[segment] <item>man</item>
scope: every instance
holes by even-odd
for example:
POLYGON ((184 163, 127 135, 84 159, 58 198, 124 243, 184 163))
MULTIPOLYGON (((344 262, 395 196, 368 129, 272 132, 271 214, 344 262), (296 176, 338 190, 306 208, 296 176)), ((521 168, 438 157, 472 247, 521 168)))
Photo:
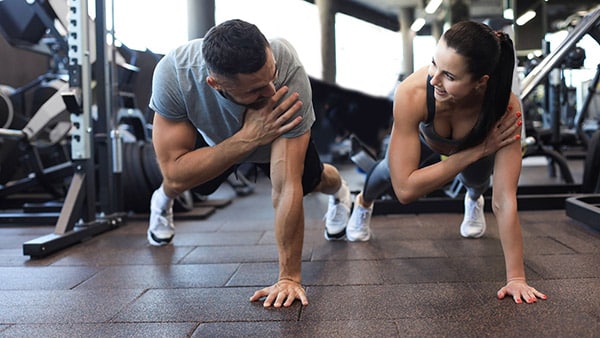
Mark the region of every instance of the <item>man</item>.
POLYGON ((304 305, 308 304, 305 291, 301 285, 301 256, 304 231, 303 196, 311 192, 322 192, 330 195, 325 234, 326 239, 343 239, 351 205, 349 189, 335 167, 322 163, 310 138, 310 129, 315 119, 309 80, 292 46, 283 39, 268 41, 255 25, 239 20, 230 20, 213 27, 203 39, 194 40, 172 51, 161 60, 155 69, 150 107, 155 113, 153 124, 153 142, 163 177, 163 185, 153 193, 148 238, 151 245, 167 245, 174 236, 172 210, 173 198, 184 191, 193 188, 205 196, 214 191, 241 162, 255 163, 270 176, 272 184, 272 202, 275 213, 274 222, 279 258, 279 275, 277 283, 255 292, 250 300, 255 301, 265 297, 263 306, 270 307, 290 306, 296 298, 304 305))

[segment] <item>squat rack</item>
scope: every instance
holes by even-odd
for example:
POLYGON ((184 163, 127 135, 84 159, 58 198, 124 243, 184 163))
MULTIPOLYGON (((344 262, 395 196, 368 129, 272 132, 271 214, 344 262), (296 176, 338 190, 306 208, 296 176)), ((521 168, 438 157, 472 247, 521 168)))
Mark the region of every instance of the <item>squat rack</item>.
POLYGON ((104 0, 96 0, 95 37, 96 56, 95 65, 96 94, 98 111, 98 120, 92 124, 92 43, 88 12, 88 2, 84 0, 69 0, 68 35, 68 55, 69 89, 61 94, 71 116, 72 128, 71 150, 74 173, 53 233, 23 243, 23 253, 34 258, 43 257, 88 238, 118 227, 124 220, 125 213, 122 212, 121 186, 120 177, 122 165, 119 134, 109 130, 112 109, 111 78, 110 66, 106 56, 106 9, 104 0), (99 201, 96 200, 96 180, 99 187, 99 201), (96 176, 96 157, 99 161, 96 176))

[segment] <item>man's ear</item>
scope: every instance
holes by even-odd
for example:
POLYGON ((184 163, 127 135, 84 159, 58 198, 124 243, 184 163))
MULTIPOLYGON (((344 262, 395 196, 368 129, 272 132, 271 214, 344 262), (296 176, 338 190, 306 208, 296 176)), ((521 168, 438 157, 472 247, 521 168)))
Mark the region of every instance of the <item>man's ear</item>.
POLYGON ((206 81, 208 85, 218 91, 222 90, 221 89, 221 86, 218 84, 215 78, 209 75, 208 77, 207 75, 206 81))

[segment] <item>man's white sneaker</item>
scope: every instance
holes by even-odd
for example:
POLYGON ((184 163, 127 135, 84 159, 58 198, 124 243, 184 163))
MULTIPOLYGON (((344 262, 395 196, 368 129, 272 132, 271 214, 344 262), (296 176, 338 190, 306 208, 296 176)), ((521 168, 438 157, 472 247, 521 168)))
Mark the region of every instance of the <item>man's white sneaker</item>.
MULTIPOLYGON (((149 225, 147 236, 149 243, 154 246, 163 246, 169 244, 173 238, 175 233, 175 228, 173 220, 173 202, 168 203, 168 207, 166 210, 155 207, 156 203, 151 202, 151 209, 149 225)), ((153 194, 152 201, 156 198, 157 191, 153 194)))
POLYGON ((325 215, 325 222, 326 228, 324 234, 326 240, 342 240, 345 238, 346 230, 351 208, 351 204, 350 191, 343 181, 344 186, 341 188, 344 196, 337 198, 334 196, 329 197, 328 209, 325 215))
POLYGON ((464 218, 461 224, 460 231, 461 236, 468 238, 479 238, 483 236, 485 232, 486 228, 486 222, 484 212, 484 199, 481 195, 476 201, 472 199, 466 194, 464 202, 465 208, 465 213, 464 218))
POLYGON ((368 208, 363 207, 359 202, 359 196, 357 196, 354 204, 354 208, 350 217, 346 231, 346 236, 349 241, 367 241, 371 238, 370 223, 373 210, 373 204, 368 208))

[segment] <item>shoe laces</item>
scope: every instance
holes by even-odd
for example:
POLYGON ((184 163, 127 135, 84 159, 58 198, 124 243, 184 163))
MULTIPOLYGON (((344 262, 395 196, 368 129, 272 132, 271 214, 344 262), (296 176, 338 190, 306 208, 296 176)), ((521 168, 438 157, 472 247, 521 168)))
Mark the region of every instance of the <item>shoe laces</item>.
POLYGON ((157 224, 162 227, 169 228, 171 228, 173 223, 173 212, 169 210, 160 210, 160 214, 157 217, 157 224))
POLYGON ((370 213, 371 214, 369 209, 362 207, 360 207, 359 211, 359 215, 360 219, 364 221, 366 220, 370 217, 370 213))
POLYGON ((366 223, 370 221, 369 220, 371 216, 371 210, 362 206, 357 206, 357 214, 360 221, 360 224, 361 226, 366 223))
POLYGON ((479 218, 479 213, 480 215, 481 209, 479 203, 479 199, 477 200, 472 200, 472 198, 468 204, 468 206, 467 215, 469 219, 476 220, 479 218))
POLYGON ((343 204, 339 199, 335 198, 330 198, 329 203, 328 209, 326 213, 324 218, 328 220, 337 220, 337 218, 342 217, 344 216, 343 209, 340 208, 344 205, 343 204))

